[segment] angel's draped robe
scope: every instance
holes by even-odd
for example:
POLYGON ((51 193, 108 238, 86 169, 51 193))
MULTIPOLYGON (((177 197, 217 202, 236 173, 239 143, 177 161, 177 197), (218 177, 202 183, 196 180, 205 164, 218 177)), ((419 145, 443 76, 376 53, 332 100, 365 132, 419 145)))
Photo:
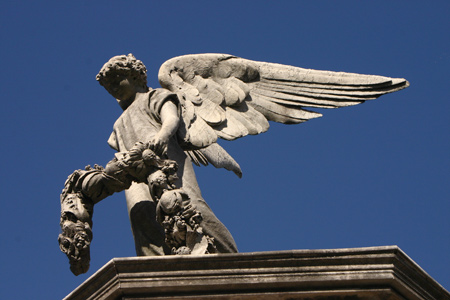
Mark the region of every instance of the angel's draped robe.
MULTIPOLYGON (((141 97, 133 102, 121 115, 114 125, 113 131, 107 143, 114 149, 120 152, 127 151, 133 147, 136 142, 148 142, 158 133, 161 127, 160 110, 166 101, 172 101, 180 110, 180 106, 176 95, 165 89, 157 89, 148 91, 148 97, 141 97)), ((141 183, 133 183, 131 187, 125 192, 129 216, 134 237, 137 255, 144 256, 170 254, 170 250, 164 242, 164 230, 156 220, 156 203, 151 197, 147 184, 141 183)), ((214 243, 220 253, 237 252, 234 240, 228 230, 217 218, 203 199, 196 179, 192 164, 173 136, 170 140, 168 146, 168 157, 178 163, 178 175, 179 179, 176 184, 187 192, 192 202, 202 214, 203 220, 201 224, 204 233, 214 238, 214 243)))

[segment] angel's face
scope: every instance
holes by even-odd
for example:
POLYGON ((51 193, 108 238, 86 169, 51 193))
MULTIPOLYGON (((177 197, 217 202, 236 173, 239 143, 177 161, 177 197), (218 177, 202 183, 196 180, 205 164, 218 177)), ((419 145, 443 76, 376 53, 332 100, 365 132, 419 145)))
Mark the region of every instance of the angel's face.
POLYGON ((125 109, 135 100, 136 94, 142 90, 139 83, 133 78, 130 77, 130 76, 118 74, 108 80, 107 84, 104 85, 105 89, 115 98, 116 98, 120 106, 125 109))
POLYGON ((126 76, 122 75, 117 75, 117 76, 111 79, 105 87, 108 92, 114 97, 118 100, 127 101, 128 101, 134 98, 137 92, 135 87, 132 82, 133 81, 126 76))

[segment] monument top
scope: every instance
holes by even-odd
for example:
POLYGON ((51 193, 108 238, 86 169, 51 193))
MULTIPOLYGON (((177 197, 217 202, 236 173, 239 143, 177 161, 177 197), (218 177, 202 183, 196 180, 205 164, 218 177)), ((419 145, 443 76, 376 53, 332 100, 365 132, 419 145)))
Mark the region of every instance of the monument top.
POLYGON ((136 257, 132 258, 114 258, 65 298, 65 300, 89 299, 94 300, 129 299, 150 299, 154 297, 161 299, 299 299, 322 300, 326 299, 433 300, 441 300, 450 299, 450 294, 396 246, 363 248, 319 250, 301 250, 197 256, 136 257))

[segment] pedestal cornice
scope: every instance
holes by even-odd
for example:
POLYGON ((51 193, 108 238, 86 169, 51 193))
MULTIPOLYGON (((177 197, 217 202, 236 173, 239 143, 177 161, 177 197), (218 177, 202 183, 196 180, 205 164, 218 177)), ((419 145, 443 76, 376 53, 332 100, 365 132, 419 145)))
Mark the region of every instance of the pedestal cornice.
POLYGON ((226 254, 218 254, 199 256, 176 256, 115 258, 110 261, 65 298, 66 300, 91 299, 256 299, 415 299, 450 299, 450 294, 424 271, 401 250, 395 246, 321 250, 303 250, 226 254))

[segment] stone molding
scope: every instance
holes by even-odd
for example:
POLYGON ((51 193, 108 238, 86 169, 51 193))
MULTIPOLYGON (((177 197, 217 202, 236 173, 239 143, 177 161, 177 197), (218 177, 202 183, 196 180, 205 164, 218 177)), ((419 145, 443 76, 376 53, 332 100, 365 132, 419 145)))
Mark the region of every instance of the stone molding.
POLYGON ((321 299, 386 299, 390 300, 403 299, 450 299, 450 294, 423 270, 400 249, 395 246, 321 250, 303 250, 205 255, 117 258, 111 260, 65 298, 65 300, 108 299, 136 300, 153 299, 321 299))

